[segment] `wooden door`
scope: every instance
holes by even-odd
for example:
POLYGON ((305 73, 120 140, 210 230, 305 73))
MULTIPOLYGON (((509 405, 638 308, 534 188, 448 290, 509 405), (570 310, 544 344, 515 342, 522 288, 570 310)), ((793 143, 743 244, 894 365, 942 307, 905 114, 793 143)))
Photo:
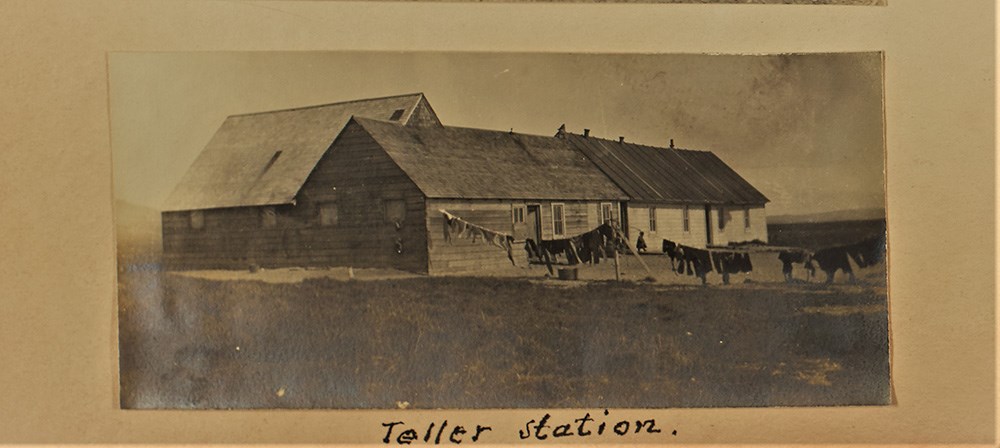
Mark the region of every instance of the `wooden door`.
POLYGON ((710 246, 713 244, 713 240, 712 236, 713 230, 711 222, 711 205, 705 205, 705 214, 706 242, 706 246, 710 246))
POLYGON ((541 228, 540 205, 527 205, 526 223, 527 227, 526 232, 526 238, 534 240, 536 243, 541 241, 541 228))

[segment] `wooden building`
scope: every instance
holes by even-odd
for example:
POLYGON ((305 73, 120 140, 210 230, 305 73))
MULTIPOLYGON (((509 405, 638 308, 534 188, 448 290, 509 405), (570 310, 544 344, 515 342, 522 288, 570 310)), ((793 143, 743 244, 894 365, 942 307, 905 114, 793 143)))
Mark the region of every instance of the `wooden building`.
POLYGON ((714 154, 710 152, 674 148, 672 140, 668 148, 646 146, 620 140, 607 140, 591 136, 560 132, 557 136, 565 139, 589 158, 630 197, 621 212, 623 228, 634 246, 639 231, 644 232, 650 251, 661 251, 663 238, 693 247, 725 246, 731 243, 755 241, 768 242, 765 205, 769 200, 760 192, 714 154))
MULTIPOLYGON (((244 269, 248 267, 339 266, 390 268, 433 274, 473 273, 510 267, 506 251, 466 239, 445 240, 443 211, 497 232, 513 235, 519 248, 526 238, 549 240, 575 236, 610 220, 647 231, 651 249, 659 246, 657 238, 673 236, 677 241, 695 246, 734 240, 732 233, 712 232, 714 211, 752 204, 750 239, 767 239, 763 216, 763 195, 736 200, 735 191, 710 189, 707 184, 749 185, 710 153, 643 147, 561 132, 553 137, 443 126, 422 93, 228 117, 169 198, 162 216, 165 263, 172 269, 244 269), (694 195, 680 186, 673 190, 656 187, 659 178, 681 175, 696 179, 686 168, 672 170, 659 165, 682 162, 706 169, 694 195), (643 171, 606 160, 622 158, 633 152, 649 153, 642 156, 657 164, 643 171), (688 232, 682 229, 681 212, 688 207, 688 232), (643 219, 656 229, 645 228, 635 220, 643 219), (655 208, 654 220, 645 211, 655 208)), ((524 250, 516 250, 517 260, 525 260, 524 250)))

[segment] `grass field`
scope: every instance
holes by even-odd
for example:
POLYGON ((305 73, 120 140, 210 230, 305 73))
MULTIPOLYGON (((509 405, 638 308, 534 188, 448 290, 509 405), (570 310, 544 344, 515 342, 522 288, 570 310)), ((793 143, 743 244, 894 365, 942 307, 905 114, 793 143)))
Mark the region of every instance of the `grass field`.
POLYGON ((762 283, 706 287, 634 282, 562 282, 537 278, 407 278, 363 281, 308 278, 296 283, 212 280, 160 272, 155 264, 134 264, 121 272, 119 290, 122 398, 123 406, 146 408, 247 408, 258 407, 389 408, 407 405, 414 408, 611 407, 653 407, 883 404, 889 401, 887 306, 884 284, 835 285, 762 283))

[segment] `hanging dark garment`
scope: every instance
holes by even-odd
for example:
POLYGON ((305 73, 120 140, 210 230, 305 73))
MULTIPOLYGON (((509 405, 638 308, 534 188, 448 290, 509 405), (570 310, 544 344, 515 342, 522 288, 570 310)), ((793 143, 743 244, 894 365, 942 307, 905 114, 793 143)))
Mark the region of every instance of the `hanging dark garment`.
POLYGON ((726 268, 723 261, 727 256, 725 252, 712 251, 711 255, 713 266, 716 272, 721 273, 726 272, 726 268))
POLYGON ((861 246, 862 254, 869 266, 880 263, 885 259, 886 247, 885 235, 883 234, 865 240, 859 243, 859 246, 861 246))
POLYGON ((744 272, 747 273, 751 273, 753 270, 753 266, 750 254, 745 252, 744 257, 744 272))
POLYGON ((838 270, 842 270, 846 273, 853 273, 848 257, 847 247, 841 246, 822 249, 813 254, 812 259, 818 263, 820 268, 829 275, 836 272, 838 270))
POLYGON ((795 258, 795 253, 790 251, 781 251, 778 256, 778 258, 782 263, 782 272, 785 274, 791 274, 793 269, 793 265, 795 258))

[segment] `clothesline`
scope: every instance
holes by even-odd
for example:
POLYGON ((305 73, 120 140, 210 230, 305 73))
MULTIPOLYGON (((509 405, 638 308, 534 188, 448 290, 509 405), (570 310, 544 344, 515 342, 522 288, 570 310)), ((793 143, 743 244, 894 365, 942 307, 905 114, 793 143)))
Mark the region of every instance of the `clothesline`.
POLYGON ((481 238, 487 244, 506 250, 508 258, 515 267, 516 265, 513 256, 513 245, 514 237, 506 233, 493 230, 467 221, 443 209, 438 209, 444 216, 444 240, 450 243, 457 238, 464 238, 471 239, 473 244, 477 242, 477 238, 481 238))

